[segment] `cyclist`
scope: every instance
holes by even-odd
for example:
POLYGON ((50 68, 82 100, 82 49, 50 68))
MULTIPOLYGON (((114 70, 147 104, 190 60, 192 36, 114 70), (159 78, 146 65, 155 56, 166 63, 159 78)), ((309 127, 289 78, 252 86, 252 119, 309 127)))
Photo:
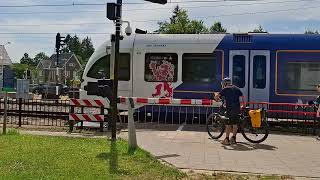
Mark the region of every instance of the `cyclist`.
POLYGON ((243 94, 239 88, 231 83, 231 79, 227 77, 223 79, 221 83, 222 89, 218 94, 215 94, 214 99, 217 101, 221 101, 222 96, 225 100, 226 110, 226 114, 228 118, 228 120, 226 123, 226 130, 225 128, 226 133, 226 137, 222 142, 223 145, 228 145, 237 143, 236 142, 236 136, 238 129, 238 125, 240 118, 239 113, 240 115, 240 102, 239 98, 244 95, 243 94), (230 140, 229 137, 229 136, 232 130, 233 135, 230 140))

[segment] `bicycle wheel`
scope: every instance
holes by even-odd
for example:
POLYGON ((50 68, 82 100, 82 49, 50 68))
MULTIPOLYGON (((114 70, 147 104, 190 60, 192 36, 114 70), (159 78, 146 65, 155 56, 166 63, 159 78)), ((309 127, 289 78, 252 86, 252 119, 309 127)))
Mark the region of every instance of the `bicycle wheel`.
POLYGON ((267 122, 266 121, 262 121, 261 123, 261 127, 257 128, 252 127, 252 126, 251 122, 249 118, 246 118, 242 120, 241 125, 241 132, 244 138, 250 142, 253 143, 260 143, 266 140, 269 134, 269 126, 267 122))
POLYGON ((206 125, 207 127, 207 131, 209 135, 212 139, 217 139, 221 137, 223 135, 225 128, 224 124, 223 124, 221 119, 216 115, 212 114, 208 116, 206 125))

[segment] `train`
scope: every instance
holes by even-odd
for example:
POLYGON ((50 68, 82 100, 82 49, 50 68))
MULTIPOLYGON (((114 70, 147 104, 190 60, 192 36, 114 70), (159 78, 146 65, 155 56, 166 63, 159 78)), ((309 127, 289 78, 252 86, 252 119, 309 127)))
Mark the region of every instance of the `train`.
MULTIPOLYGON (((258 33, 237 33, 233 34, 135 34, 131 36, 125 36, 120 43, 119 76, 118 95, 129 97, 147 97, 189 99, 212 99, 214 93, 221 90, 221 80, 225 77, 230 77, 233 84, 240 88, 248 102, 305 103, 316 98, 319 94, 316 87, 320 82, 320 35, 302 34, 280 34, 258 33)), ((88 61, 83 74, 80 94, 81 98, 97 99, 102 98, 89 92, 95 90, 98 79, 109 79, 113 64, 110 60, 112 55, 111 41, 105 41, 93 54, 88 61)))

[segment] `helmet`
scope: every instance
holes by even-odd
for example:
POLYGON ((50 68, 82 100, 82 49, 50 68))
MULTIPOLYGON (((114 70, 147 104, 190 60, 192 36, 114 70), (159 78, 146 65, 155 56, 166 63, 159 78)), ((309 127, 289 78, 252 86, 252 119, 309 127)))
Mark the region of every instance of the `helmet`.
POLYGON ((231 79, 229 77, 225 77, 221 82, 222 87, 223 86, 227 86, 225 85, 231 84, 231 79))

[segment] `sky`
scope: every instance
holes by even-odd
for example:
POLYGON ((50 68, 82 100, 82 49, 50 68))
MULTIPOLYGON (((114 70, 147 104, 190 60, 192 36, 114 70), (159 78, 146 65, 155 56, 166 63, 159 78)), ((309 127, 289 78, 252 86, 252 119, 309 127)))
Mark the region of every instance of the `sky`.
MULTIPOLYGON (((304 33, 305 29, 316 30, 320 30, 320 0, 240 0, 236 1, 220 0, 204 0, 205 2, 197 0, 169 0, 167 5, 154 4, 141 0, 123 0, 123 20, 129 21, 133 29, 137 28, 152 32, 157 30, 158 26, 157 22, 167 20, 171 17, 173 8, 177 5, 188 11, 190 19, 203 20, 207 26, 211 26, 214 22, 219 21, 226 27, 229 33, 241 33, 251 31, 260 25, 267 31, 272 34, 279 33, 304 33)), ((95 49, 105 41, 110 40, 110 33, 114 32, 114 23, 106 18, 106 7, 104 4, 108 2, 114 2, 117 0, 57 0, 53 1, 45 0, 0 0, 0 44, 12 43, 5 46, 13 62, 19 62, 24 53, 28 53, 31 57, 40 52, 44 52, 49 56, 54 53, 55 41, 55 36, 58 31, 63 35, 67 33, 73 35, 77 34, 80 38, 91 37, 95 49), (33 6, 35 5, 62 5, 60 6, 33 6)))

